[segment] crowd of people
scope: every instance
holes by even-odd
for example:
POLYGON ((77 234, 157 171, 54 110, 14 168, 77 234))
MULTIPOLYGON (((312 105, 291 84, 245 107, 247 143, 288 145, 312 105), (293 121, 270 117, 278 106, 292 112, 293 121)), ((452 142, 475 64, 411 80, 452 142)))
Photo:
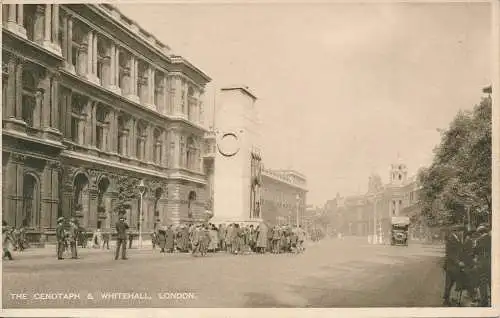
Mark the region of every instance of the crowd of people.
POLYGON ((159 246, 161 252, 166 252, 168 253, 177 252, 198 254, 205 255, 210 252, 225 252, 234 254, 264 253, 268 252, 276 254, 290 252, 302 252, 304 248, 303 244, 306 237, 306 232, 300 227, 293 227, 288 225, 284 225, 269 227, 264 222, 254 226, 254 224, 242 224, 236 223, 215 225, 211 223, 205 223, 203 224, 197 224, 173 226, 165 226, 152 233, 153 248, 159 246))
POLYGON ((465 291, 469 297, 470 305, 491 306, 491 226, 487 223, 482 223, 477 228, 473 229, 463 225, 456 225, 451 228, 446 240, 446 254, 443 268, 446 274, 444 298, 444 304, 448 306, 453 305, 465 305, 462 303, 462 292, 465 291), (458 295, 457 299, 451 299, 451 293, 453 286, 458 295))

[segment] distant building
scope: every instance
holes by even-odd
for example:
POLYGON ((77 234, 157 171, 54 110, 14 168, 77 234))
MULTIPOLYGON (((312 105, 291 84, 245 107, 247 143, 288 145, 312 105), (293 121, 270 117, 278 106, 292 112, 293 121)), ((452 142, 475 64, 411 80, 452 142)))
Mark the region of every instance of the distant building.
POLYGON ((420 210, 418 203, 418 198, 419 186, 416 176, 408 177, 407 168, 405 164, 401 163, 391 165, 388 184, 383 185, 379 175, 373 175, 369 177, 368 190, 366 194, 343 197, 339 194, 333 199, 326 202, 325 209, 330 218, 330 222, 336 231, 348 235, 353 235, 366 236, 375 233, 386 237, 389 232, 390 228, 391 217, 405 215, 412 217, 412 218, 419 214, 420 210))

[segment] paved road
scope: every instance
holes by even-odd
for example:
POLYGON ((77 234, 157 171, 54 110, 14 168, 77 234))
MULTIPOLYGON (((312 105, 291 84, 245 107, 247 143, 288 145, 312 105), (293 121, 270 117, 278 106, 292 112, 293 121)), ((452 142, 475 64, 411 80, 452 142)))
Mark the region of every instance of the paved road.
POLYGON ((183 254, 172 254, 162 255, 156 252, 140 250, 130 250, 130 260, 114 262, 112 252, 96 252, 81 251, 81 259, 59 261, 52 257, 32 257, 21 255, 16 261, 3 263, 3 308, 125 307, 323 307, 440 306, 443 275, 440 265, 443 254, 442 248, 418 245, 406 247, 376 246, 368 245, 364 240, 347 239, 343 241, 330 240, 311 245, 303 255, 245 255, 237 256, 220 253, 202 258, 183 254), (38 293, 76 293, 81 299, 69 300, 38 300, 38 293), (144 293, 137 296, 149 299, 103 299, 101 292, 117 292, 144 293), (11 299, 13 294, 26 294, 27 299, 11 299), (86 298, 89 292, 94 299, 86 298))

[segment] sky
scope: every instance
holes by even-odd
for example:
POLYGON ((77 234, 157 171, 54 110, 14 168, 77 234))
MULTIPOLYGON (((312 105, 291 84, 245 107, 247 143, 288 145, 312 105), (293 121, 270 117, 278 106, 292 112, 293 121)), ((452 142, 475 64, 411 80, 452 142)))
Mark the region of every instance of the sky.
POLYGON ((261 146, 264 165, 268 168, 294 169, 306 175, 309 190, 307 198, 308 204, 321 205, 336 196, 366 193, 369 174, 378 173, 387 183, 390 163, 405 162, 411 175, 432 162, 432 150, 440 141, 439 129, 446 128, 459 109, 471 109, 482 97, 482 88, 491 84, 491 9, 489 3, 387 3, 215 3, 197 3, 125 4, 116 5, 120 11, 172 48, 172 52, 186 58, 213 79, 206 87, 205 100, 206 121, 211 122, 216 92, 222 87, 235 84, 247 85, 257 97, 257 105, 262 123, 261 133, 265 137, 261 146))

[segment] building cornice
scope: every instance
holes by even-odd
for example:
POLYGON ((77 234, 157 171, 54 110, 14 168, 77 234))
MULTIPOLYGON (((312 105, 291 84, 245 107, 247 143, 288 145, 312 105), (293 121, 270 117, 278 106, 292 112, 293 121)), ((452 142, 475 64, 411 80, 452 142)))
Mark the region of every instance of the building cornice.
POLYGON ((73 151, 66 150, 61 153, 61 157, 66 158, 79 160, 87 162, 104 166, 111 167, 136 173, 146 175, 167 179, 176 180, 181 180, 188 181, 200 184, 206 184, 206 181, 202 178, 190 176, 189 174, 183 172, 178 170, 174 170, 173 172, 163 173, 156 170, 149 169, 126 164, 119 162, 105 159, 98 157, 88 155, 73 151))

